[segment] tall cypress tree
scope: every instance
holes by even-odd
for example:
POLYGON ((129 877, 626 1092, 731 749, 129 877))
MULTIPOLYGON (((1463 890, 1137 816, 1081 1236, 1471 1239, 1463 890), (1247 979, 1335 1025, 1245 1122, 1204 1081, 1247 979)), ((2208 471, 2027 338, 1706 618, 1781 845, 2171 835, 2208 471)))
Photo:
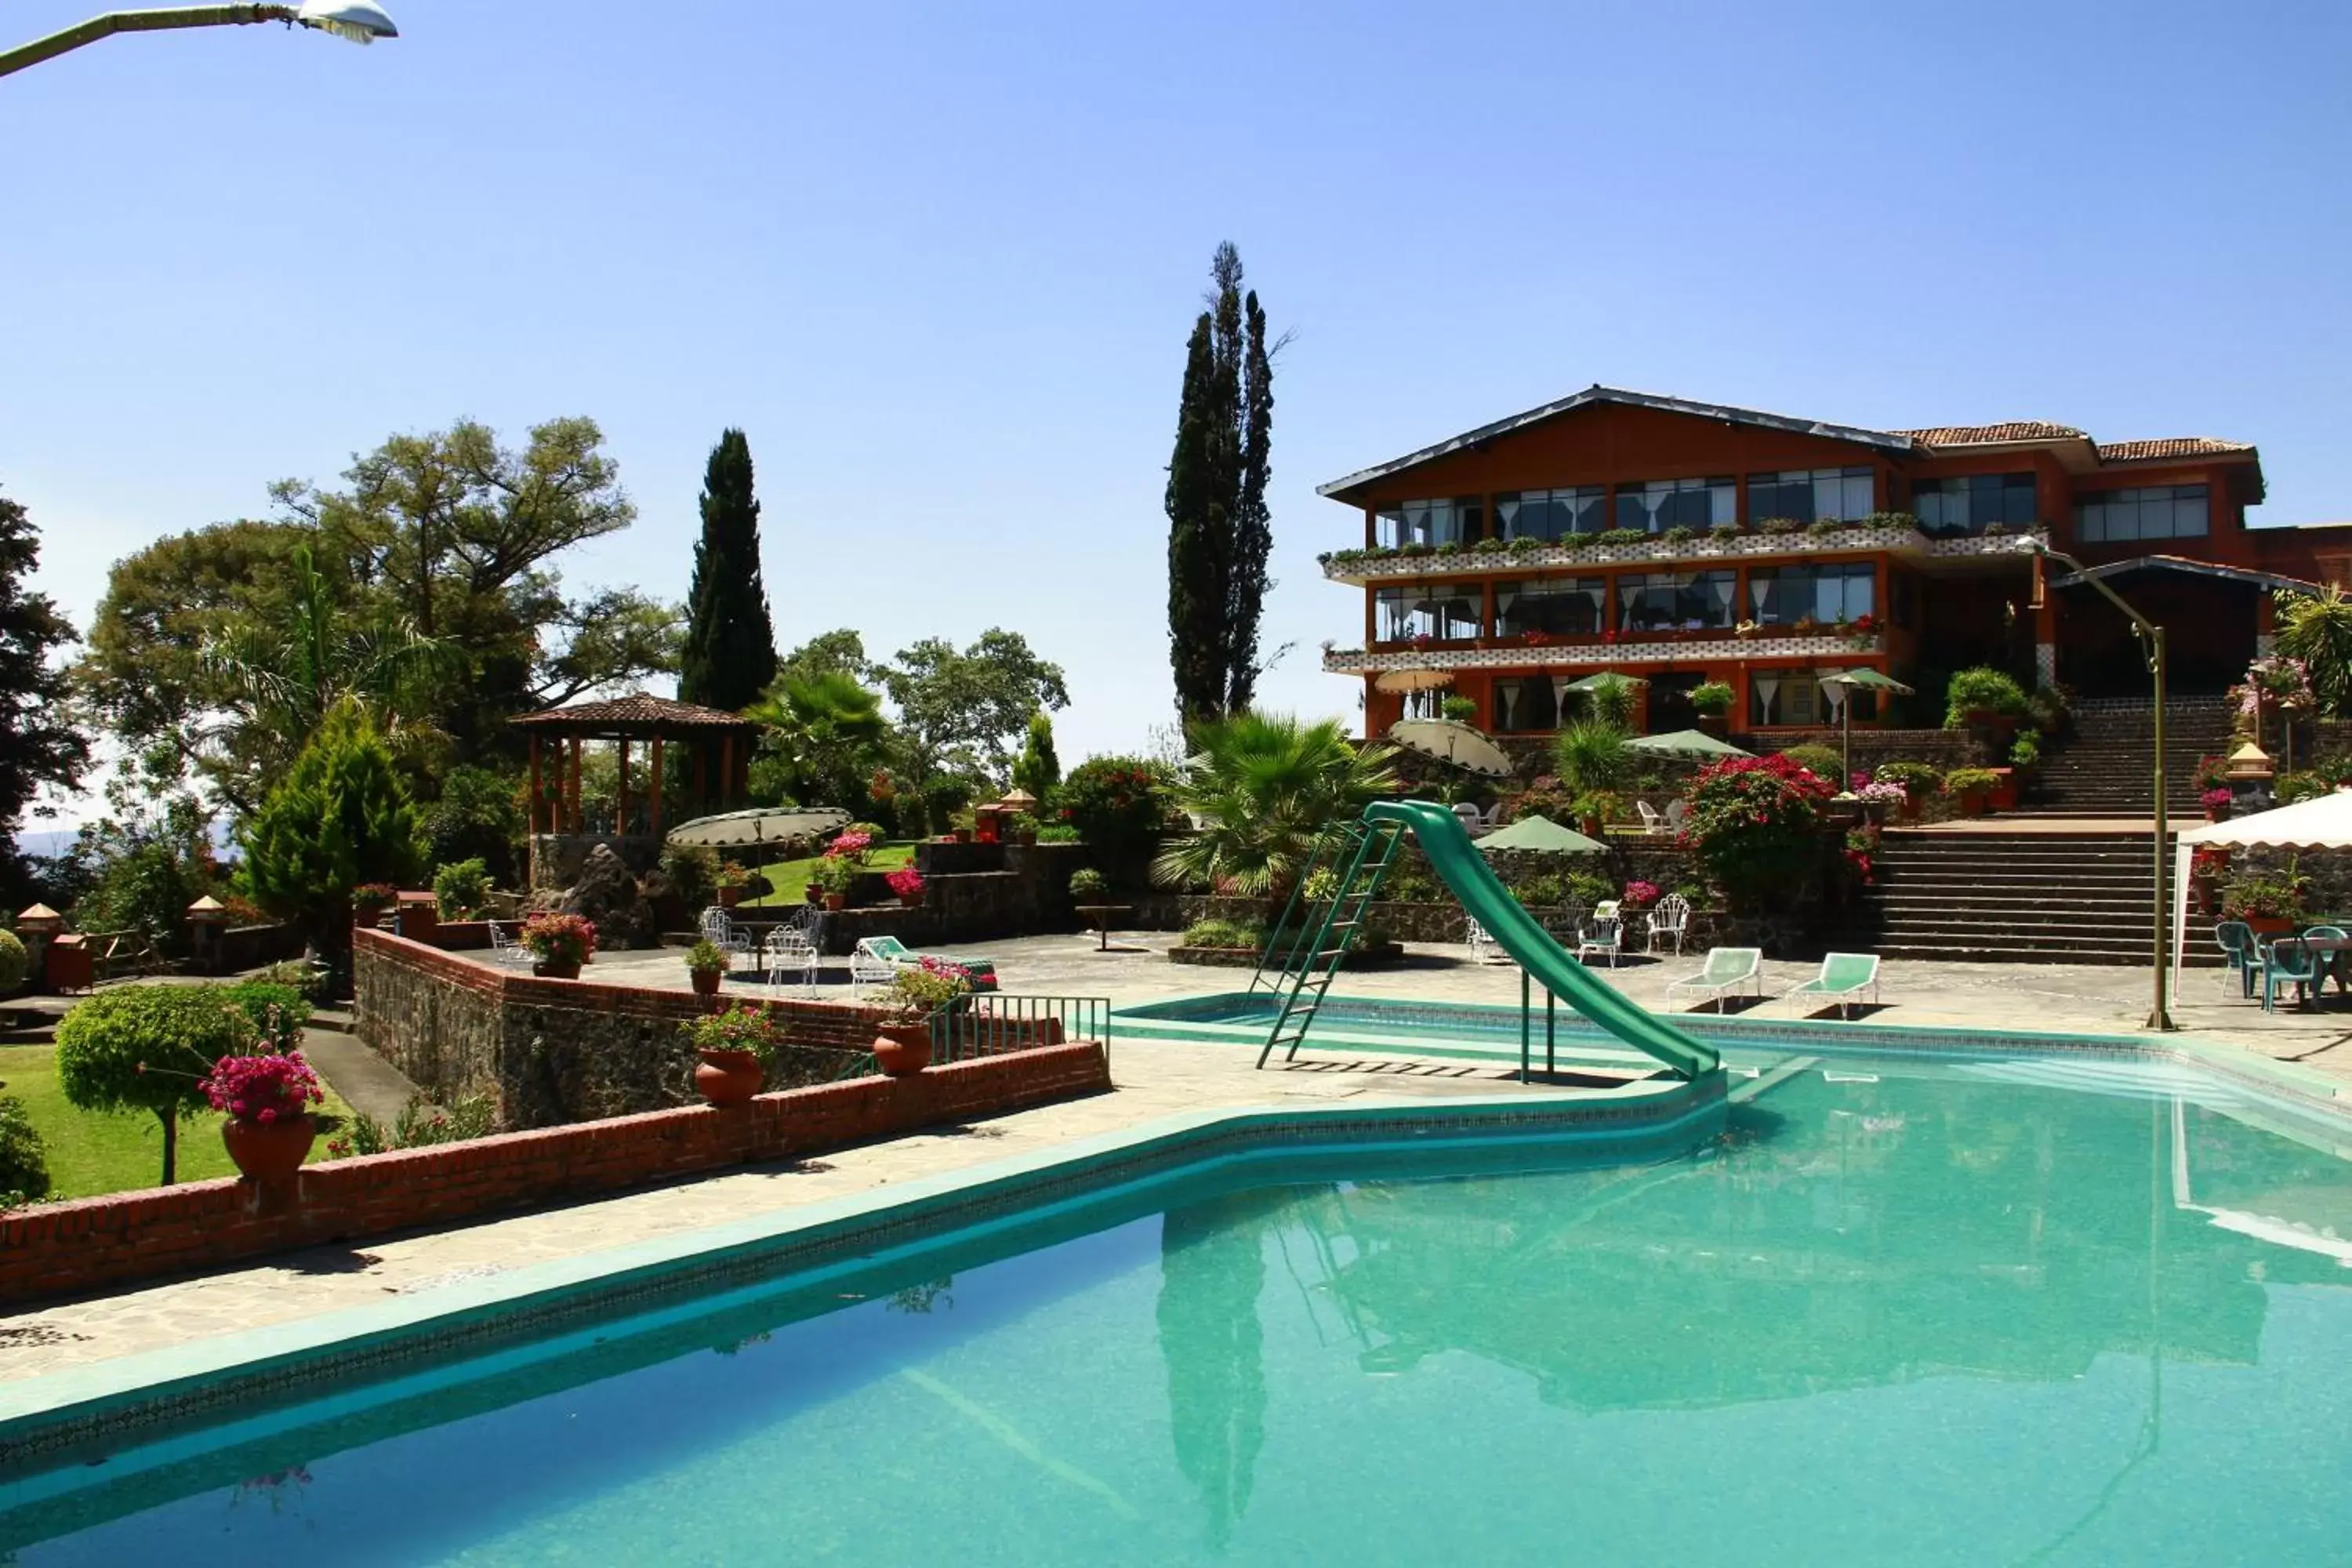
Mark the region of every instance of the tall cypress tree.
POLYGON ((0 872, 12 897, 24 873, 14 834, 42 786, 77 784, 88 762, 88 742, 68 720, 68 677, 52 660, 53 653, 74 641, 74 629, 47 595, 31 591, 29 580, 37 565, 39 536, 22 503, 0 496, 0 872))
POLYGON ((729 427, 709 454, 700 504, 702 532, 697 546, 689 600, 689 624, 681 658, 679 700, 732 711, 743 709, 758 699, 774 679, 778 660, 760 562, 759 504, 755 498, 753 466, 744 432, 729 427))
POLYGON ((1166 502, 1170 523, 1170 632, 1179 714, 1185 723, 1248 708, 1261 666, 1258 634, 1272 539, 1266 500, 1272 409, 1271 359, 1264 316, 1254 292, 1242 294, 1243 267, 1235 247, 1225 242, 1213 256, 1208 309, 1198 315, 1190 342, 1166 502))

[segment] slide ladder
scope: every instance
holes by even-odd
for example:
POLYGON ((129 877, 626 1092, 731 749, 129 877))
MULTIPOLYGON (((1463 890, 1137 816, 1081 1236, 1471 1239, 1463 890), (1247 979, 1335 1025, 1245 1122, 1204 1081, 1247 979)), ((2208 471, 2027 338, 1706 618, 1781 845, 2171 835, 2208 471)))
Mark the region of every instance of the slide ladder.
MULTIPOLYGON (((1271 937, 1263 963, 1271 966, 1283 947, 1275 990, 1284 998, 1257 1065, 1262 1068, 1278 1045, 1293 1058, 1336 972, 1349 933, 1359 928, 1405 832, 1410 829, 1435 872, 1466 911, 1521 968, 1525 977, 1622 1042, 1656 1059, 1680 1077, 1693 1080, 1720 1070, 1719 1053, 1677 1026, 1648 1011, 1590 972, 1551 937, 1503 885, 1450 807, 1424 801, 1381 801, 1365 807, 1360 823, 1349 826, 1334 860, 1348 864, 1328 905, 1307 900, 1297 932, 1271 937)), ((1302 904, 1303 879, 1292 912, 1302 904)))
POLYGON ((1327 868, 1319 852, 1298 879, 1284 916, 1270 934, 1251 992, 1263 981, 1278 999, 1275 1019, 1256 1065, 1262 1068, 1274 1050, 1286 1045, 1294 1057, 1397 853, 1404 825, 1370 819, 1349 826, 1336 841, 1327 868), (1318 871, 1328 868, 1334 872, 1331 894, 1323 900, 1308 897, 1307 889, 1318 871))

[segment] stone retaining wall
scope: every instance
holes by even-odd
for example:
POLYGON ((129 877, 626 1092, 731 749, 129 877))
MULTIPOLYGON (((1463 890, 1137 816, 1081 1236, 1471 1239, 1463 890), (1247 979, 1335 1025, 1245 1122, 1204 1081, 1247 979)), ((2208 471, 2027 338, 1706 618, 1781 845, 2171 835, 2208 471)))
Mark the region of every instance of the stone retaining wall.
POLYGON ((874 1076, 761 1095, 748 1105, 721 1111, 701 1105, 310 1165, 284 1190, 237 1179, 220 1179, 20 1209, 0 1217, 0 1304, 152 1280, 301 1248, 581 1198, 728 1167, 802 1156, 932 1126, 948 1125, 1111 1088, 1102 1046, 1080 1043, 1016 1051, 944 1066, 903 1080, 874 1076))

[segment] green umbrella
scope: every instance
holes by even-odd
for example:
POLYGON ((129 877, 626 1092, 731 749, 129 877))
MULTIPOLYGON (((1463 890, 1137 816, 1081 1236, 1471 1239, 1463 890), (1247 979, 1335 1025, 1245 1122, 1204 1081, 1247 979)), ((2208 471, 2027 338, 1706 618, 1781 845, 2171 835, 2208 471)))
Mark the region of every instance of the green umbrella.
POLYGON ((1909 696, 1915 694, 1912 689, 1873 668, 1864 667, 1820 678, 1821 685, 1843 687, 1849 693, 1849 700, 1840 705, 1842 738, 1841 767, 1843 777, 1838 781, 1842 791, 1851 788, 1853 772, 1851 764, 1851 692, 1855 689, 1881 691, 1893 695, 1909 696))
POLYGON ((1580 854, 1605 852, 1607 846, 1540 815, 1527 816, 1510 826, 1476 839, 1476 847, 1482 853, 1516 852, 1544 854, 1580 854))
POLYGON ((1612 671, 1601 671, 1570 683, 1563 689, 1568 691, 1589 692, 1603 689, 1606 683, 1618 682, 1633 686, 1640 686, 1649 684, 1645 678, 1612 671))
POLYGON ((1685 730, 1659 734, 1633 737, 1626 743, 1629 748, 1659 754, 1710 758, 1748 757, 1753 754, 1726 742, 1695 730, 1685 730))

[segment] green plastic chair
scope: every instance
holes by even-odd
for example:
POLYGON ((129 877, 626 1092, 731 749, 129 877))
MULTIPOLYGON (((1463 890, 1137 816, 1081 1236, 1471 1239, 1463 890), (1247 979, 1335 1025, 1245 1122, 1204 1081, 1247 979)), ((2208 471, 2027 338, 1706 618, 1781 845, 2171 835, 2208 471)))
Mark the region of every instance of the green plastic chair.
POLYGON ((1783 1000, 1811 995, 1838 1004, 1842 1018, 1850 1018, 1851 1006, 1866 996, 1869 1003, 1877 1004, 1880 958, 1874 954, 1830 952, 1824 956, 1820 973, 1783 993, 1783 1000))
MULTIPOLYGON (((2315 961, 2324 976, 2332 973, 2336 980, 2340 995, 2352 990, 2352 984, 2347 984, 2347 972, 2352 972, 2352 954, 2342 951, 2315 953, 2315 961)), ((2299 934, 2305 938, 2324 938, 2342 941, 2347 934, 2342 927, 2329 924, 2309 926, 2299 934)), ((2315 982, 2315 995, 2318 988, 2315 982)))
POLYGON ((2317 974, 2316 955, 2301 938, 2285 938, 2270 943, 2263 973, 2263 1009, 2274 1013, 2277 992, 2286 984, 2304 984, 2315 988, 2317 974))
POLYGON ((1724 998, 1745 984, 1754 995, 1761 996, 1760 948, 1711 948, 1700 973, 1672 983, 1666 989, 1670 1000, 1677 990, 1693 990, 1706 993, 1719 1013, 1724 1011, 1724 998))
POLYGON ((2259 948, 2250 926, 2240 921, 2222 921, 2214 926, 2214 939, 2227 958, 2228 970, 2224 976, 2225 986, 2231 973, 2239 977, 2242 997, 2252 997, 2256 973, 2262 964, 2259 948))

